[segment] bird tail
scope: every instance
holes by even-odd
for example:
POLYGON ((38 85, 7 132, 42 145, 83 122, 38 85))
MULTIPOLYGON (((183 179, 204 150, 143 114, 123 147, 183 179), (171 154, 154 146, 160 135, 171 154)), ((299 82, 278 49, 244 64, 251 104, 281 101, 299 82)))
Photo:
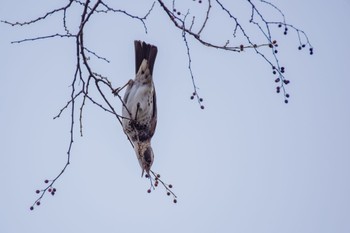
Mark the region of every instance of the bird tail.
POLYGON ((153 73, 153 69, 157 54, 157 47, 153 45, 145 43, 146 42, 136 40, 134 41, 135 53, 135 73, 137 73, 141 65, 143 60, 146 59, 148 63, 149 69, 152 76, 153 73))

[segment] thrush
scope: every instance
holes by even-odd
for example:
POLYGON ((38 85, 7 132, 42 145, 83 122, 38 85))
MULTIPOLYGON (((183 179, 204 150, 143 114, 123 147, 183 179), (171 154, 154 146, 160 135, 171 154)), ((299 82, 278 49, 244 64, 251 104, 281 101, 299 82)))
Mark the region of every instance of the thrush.
POLYGON ((140 41, 134 41, 135 53, 135 71, 136 75, 134 79, 129 80, 123 99, 122 116, 123 118, 122 123, 124 132, 127 134, 133 145, 138 160, 142 170, 142 177, 145 171, 149 175, 150 170, 153 163, 154 157, 153 151, 151 145, 151 140, 155 132, 157 121, 157 115, 156 94, 153 79, 153 69, 157 53, 157 47, 140 41))

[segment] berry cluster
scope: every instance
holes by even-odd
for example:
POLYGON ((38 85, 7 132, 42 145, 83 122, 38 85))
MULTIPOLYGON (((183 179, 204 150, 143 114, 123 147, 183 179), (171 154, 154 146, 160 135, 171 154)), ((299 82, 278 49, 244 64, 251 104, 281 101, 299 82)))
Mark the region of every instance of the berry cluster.
MULTIPOLYGON (((298 48, 298 50, 301 50, 307 46, 305 44, 301 44, 298 48)), ((312 55, 313 55, 313 47, 310 47, 309 50, 309 54, 312 55)))
POLYGON ((177 197, 173 191, 171 190, 173 187, 173 185, 172 184, 168 184, 166 183, 162 180, 159 178, 161 177, 160 174, 154 173, 156 172, 151 171, 151 174, 154 176, 152 177, 147 174, 146 175, 145 177, 151 180, 151 185, 149 189, 148 188, 147 193, 151 193, 152 189, 155 190, 155 188, 159 186, 160 183, 164 188, 165 188, 167 196, 168 196, 172 195, 173 199, 173 203, 177 204, 177 197), (154 181, 154 185, 153 183, 154 181))
POLYGON ((285 73, 285 67, 283 67, 283 66, 278 69, 274 66, 272 67, 273 71, 273 73, 275 76, 278 72, 279 76, 279 77, 275 79, 275 83, 279 84, 276 88, 276 92, 279 93, 281 92, 281 88, 283 90, 285 99, 284 102, 287 103, 289 102, 288 99, 290 96, 285 90, 284 85, 288 85, 290 82, 290 81, 284 78, 283 73, 285 73))
POLYGON ((278 52, 277 48, 278 46, 277 41, 275 40, 273 40, 269 45, 270 48, 275 49, 273 51, 276 55, 278 52))
POLYGON ((202 105, 203 99, 204 98, 199 97, 198 93, 197 92, 193 92, 190 98, 192 101, 196 96, 197 98, 197 100, 199 104, 201 109, 204 109, 205 108, 203 104, 202 105))
MULTIPOLYGON (((301 40, 300 33, 301 31, 298 29, 294 28, 297 32, 298 33, 299 41, 300 45, 298 46, 298 50, 302 50, 303 49, 308 45, 305 45, 308 44, 309 48, 309 54, 312 55, 313 55, 314 51, 313 52, 313 48, 309 42, 307 36, 306 39, 306 44, 304 43, 303 44, 301 40)), ((285 26, 283 34, 286 35, 288 34, 288 29, 287 25, 284 25, 285 26)), ((278 26, 280 29, 283 25, 281 24, 279 24, 278 26)))
POLYGON ((173 9, 174 13, 176 13, 179 17, 181 14, 181 12, 176 10, 175 8, 173 9))
MULTIPOLYGON (((285 79, 284 75, 285 71, 285 67, 281 66, 280 67, 277 61, 278 67, 272 66, 273 71, 272 71, 274 75, 278 74, 278 78, 275 79, 275 83, 279 84, 276 88, 276 93, 280 93, 282 90, 284 94, 284 102, 287 103, 290 101, 288 100, 290 96, 288 93, 286 93, 285 85, 287 85, 291 82, 289 80, 285 79)), ((300 45, 298 46, 298 50, 302 50, 308 46, 309 48, 309 55, 313 55, 314 51, 313 48, 309 42, 307 36, 306 39, 306 43, 303 43, 300 36, 300 30, 296 29, 292 26, 297 32, 298 33, 299 41, 300 45)), ((273 40, 269 45, 270 48, 273 49, 273 53, 276 54, 278 53, 278 50, 275 48, 279 46, 278 45, 276 40, 273 40)), ((282 26, 284 26, 284 30, 283 34, 286 35, 288 34, 288 25, 280 23, 277 27, 282 28, 282 26)))
MULTIPOLYGON (((53 197, 54 196, 57 190, 55 189, 57 188, 52 187, 53 182, 51 180, 51 184, 44 189, 42 190, 37 189, 35 192, 36 194, 40 194, 41 193, 40 197, 38 198, 30 208, 30 210, 34 210, 34 206, 36 205, 38 206, 42 203, 40 202, 42 198, 46 192, 46 191, 50 193, 53 197)), ((50 181, 46 179, 44 182, 46 184, 48 184, 50 181)))

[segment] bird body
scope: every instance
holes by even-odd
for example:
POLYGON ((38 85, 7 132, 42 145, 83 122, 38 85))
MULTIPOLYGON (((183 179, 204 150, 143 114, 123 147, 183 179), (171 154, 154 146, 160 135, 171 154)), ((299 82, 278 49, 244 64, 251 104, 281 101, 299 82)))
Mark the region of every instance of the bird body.
POLYGON ((154 134, 157 122, 157 115, 156 94, 152 74, 154 64, 157 52, 157 47, 145 43, 140 41, 135 41, 136 75, 134 80, 129 80, 123 99, 122 115, 123 119, 122 122, 124 131, 128 136, 132 143, 139 162, 142 169, 142 176, 145 170, 148 175, 153 162, 154 156, 151 144, 151 139, 154 134))

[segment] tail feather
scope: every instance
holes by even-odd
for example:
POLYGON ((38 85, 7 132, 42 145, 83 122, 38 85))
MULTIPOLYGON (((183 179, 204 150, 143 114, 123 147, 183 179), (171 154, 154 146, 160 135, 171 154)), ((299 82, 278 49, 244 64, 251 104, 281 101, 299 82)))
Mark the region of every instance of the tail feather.
POLYGON ((153 45, 145 43, 145 42, 135 40, 134 42, 135 52, 135 73, 137 73, 142 63, 143 59, 145 59, 148 61, 149 69, 152 76, 153 73, 153 69, 157 54, 157 47, 153 45))

